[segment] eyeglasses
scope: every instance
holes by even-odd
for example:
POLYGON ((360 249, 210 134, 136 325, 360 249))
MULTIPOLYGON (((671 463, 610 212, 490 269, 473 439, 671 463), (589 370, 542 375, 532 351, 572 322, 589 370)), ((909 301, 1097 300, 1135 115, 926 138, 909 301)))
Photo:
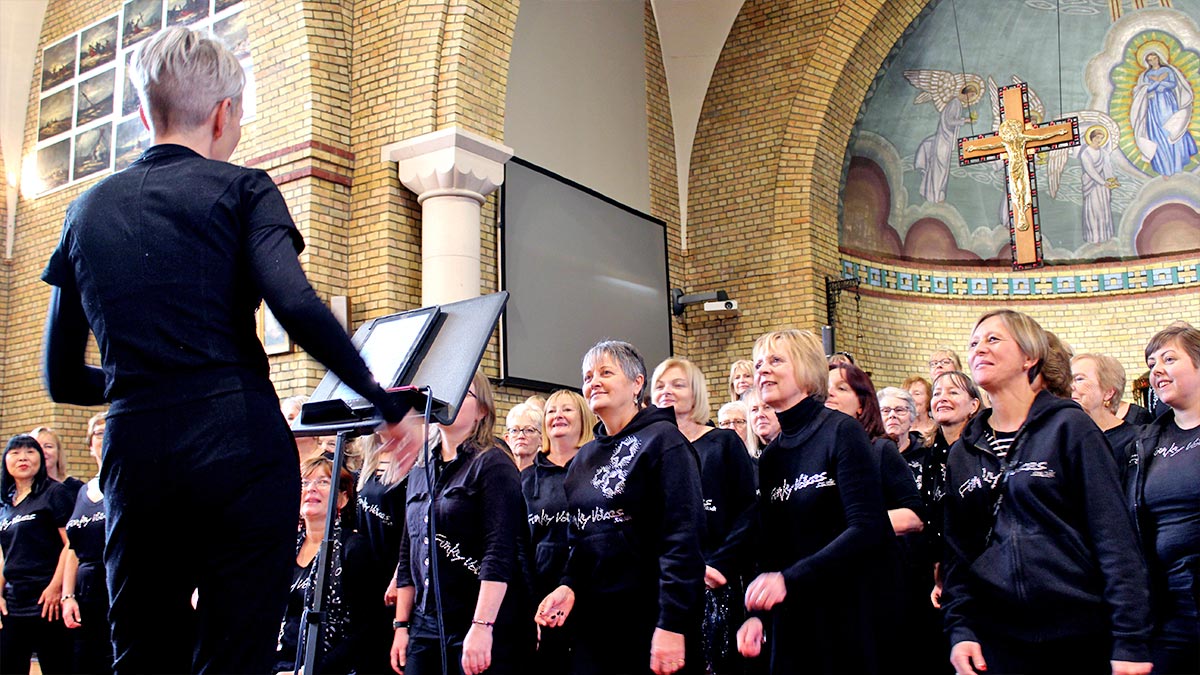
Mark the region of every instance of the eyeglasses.
POLYGON ((507 431, 508 435, 515 437, 522 436, 530 436, 539 435, 540 431, 534 427, 522 427, 518 428, 508 428, 507 431))
POLYGON ((897 407, 893 408, 889 407, 881 407, 880 412, 882 417, 886 417, 890 414, 895 414, 900 417, 907 416, 910 410, 906 407, 897 407))
POLYGON ((952 366, 954 363, 953 359, 947 358, 936 360, 929 360, 928 366, 932 369, 941 366, 952 366))
POLYGON ((333 481, 328 477, 321 477, 323 478, 301 480, 300 485, 302 492, 314 487, 320 490, 329 490, 333 481))
POLYGON ((469 390, 466 392, 466 396, 477 399, 478 397, 473 391, 469 390))
POLYGON ((743 419, 728 419, 723 421, 719 422, 718 426, 722 428, 729 428, 734 426, 741 427, 746 427, 747 421, 743 419))

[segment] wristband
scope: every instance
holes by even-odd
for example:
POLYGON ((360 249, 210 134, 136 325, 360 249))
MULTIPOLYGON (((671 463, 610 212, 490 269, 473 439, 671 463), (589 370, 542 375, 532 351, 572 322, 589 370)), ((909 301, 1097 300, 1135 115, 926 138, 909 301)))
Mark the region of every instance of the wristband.
POLYGON ((472 619, 471 623, 474 625, 478 625, 483 626, 490 628, 494 628, 494 622, 475 619, 472 619))
POLYGON ((393 620, 392 625, 394 630, 403 628, 404 629, 408 629, 410 626, 410 622, 406 620, 402 621, 398 620, 393 620))
POLYGON ((75 594, 71 593, 72 594, 65 594, 61 596, 60 600, 60 604, 64 602, 69 599, 73 599, 76 597, 75 594))

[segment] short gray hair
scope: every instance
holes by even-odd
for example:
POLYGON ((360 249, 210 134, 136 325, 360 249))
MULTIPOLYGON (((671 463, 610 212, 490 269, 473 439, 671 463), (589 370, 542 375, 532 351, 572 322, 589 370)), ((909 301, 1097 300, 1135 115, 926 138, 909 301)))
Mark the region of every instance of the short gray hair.
POLYGON ((635 347, 631 344, 623 341, 611 340, 602 340, 589 349, 582 359, 581 368, 581 373, 586 371, 603 357, 608 357, 617 364, 628 379, 633 381, 640 375, 643 379, 642 387, 638 394, 637 400, 641 401, 648 387, 647 375, 644 359, 635 347))
POLYGON ((896 387, 887 387, 878 392, 877 398, 882 407, 883 399, 889 397, 898 398, 904 401, 909 410, 910 419, 916 420, 917 416, 917 411, 915 401, 909 391, 896 387))
POLYGON ((240 107, 246 78, 241 66, 232 52, 220 42, 200 32, 181 27, 170 27, 154 35, 136 50, 132 60, 130 78, 138 93, 139 99, 156 134, 168 131, 192 129, 202 124, 220 102, 227 98, 240 107))

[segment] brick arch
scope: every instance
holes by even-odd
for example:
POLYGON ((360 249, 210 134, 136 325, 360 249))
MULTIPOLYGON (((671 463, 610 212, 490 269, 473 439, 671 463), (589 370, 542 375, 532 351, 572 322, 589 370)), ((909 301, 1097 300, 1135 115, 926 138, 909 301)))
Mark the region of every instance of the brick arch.
POLYGON ((929 0, 862 0, 843 4, 811 52, 791 104, 778 165, 774 220, 808 255, 790 257, 780 271, 791 280, 787 290, 799 299, 821 298, 816 302, 804 303, 811 315, 796 318, 798 325, 824 324, 824 276, 838 277, 838 201, 845 154, 855 118, 885 57, 929 0))

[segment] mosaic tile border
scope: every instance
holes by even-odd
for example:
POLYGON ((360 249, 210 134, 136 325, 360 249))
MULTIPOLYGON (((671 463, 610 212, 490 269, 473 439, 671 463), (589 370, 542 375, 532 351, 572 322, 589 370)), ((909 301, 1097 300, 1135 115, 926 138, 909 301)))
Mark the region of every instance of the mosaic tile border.
POLYGON ((970 270, 940 271, 898 267, 857 259, 841 258, 840 265, 843 278, 858 278, 865 288, 892 291, 898 294, 943 298, 952 297, 973 299, 1094 297, 1200 286, 1200 262, 1193 260, 1137 266, 1111 271, 1098 270, 1094 272, 1072 270, 1057 274, 1045 274, 1050 271, 977 274, 970 270))

